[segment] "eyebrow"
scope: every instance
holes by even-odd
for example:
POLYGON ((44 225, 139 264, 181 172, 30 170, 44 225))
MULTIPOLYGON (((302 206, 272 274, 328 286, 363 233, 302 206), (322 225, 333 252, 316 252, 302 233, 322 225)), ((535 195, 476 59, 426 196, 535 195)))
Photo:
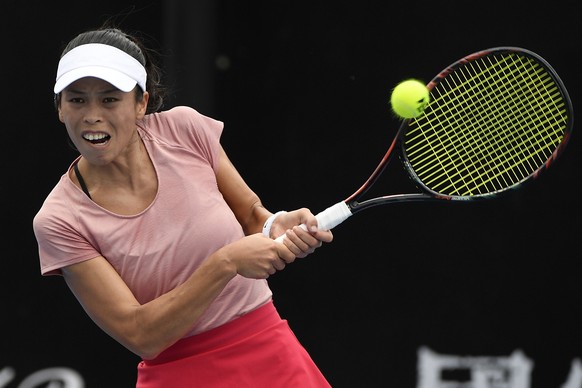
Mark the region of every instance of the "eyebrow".
MULTIPOLYGON (((123 93, 121 90, 114 87, 113 88, 100 91, 97 92, 97 94, 105 94, 120 93, 118 92, 123 93)), ((65 90, 70 93, 77 94, 87 94, 87 92, 72 88, 66 88, 65 90)))

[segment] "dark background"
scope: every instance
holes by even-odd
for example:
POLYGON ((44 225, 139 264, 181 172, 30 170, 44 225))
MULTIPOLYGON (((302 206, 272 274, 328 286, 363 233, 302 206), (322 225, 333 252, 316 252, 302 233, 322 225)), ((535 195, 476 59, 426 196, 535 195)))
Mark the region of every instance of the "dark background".
MULTIPOLYGON (((362 183, 379 161, 399 125, 387 106, 390 88, 409 76, 427 81, 446 66, 468 53, 495 46, 520 46, 541 54, 555 68, 569 90, 576 111, 580 98, 581 24, 575 1, 443 1, 439 2, 333 1, 143 1, 57 2, 8 0, 2 3, 2 139, 0 201, 5 222, 1 236, 0 315, 0 369, 9 367, 15 376, 1 386, 16 387, 25 377, 41 369, 63 366, 79 371, 88 387, 132 387, 138 358, 105 335, 89 320, 60 277, 41 277, 31 221, 43 200, 77 154, 67 145, 66 132, 52 108, 52 87, 61 48, 74 36, 111 18, 129 32, 138 31, 161 54, 167 82, 174 90, 167 107, 184 103, 226 123, 222 142, 238 169, 272 211, 308 206, 315 213, 345 198, 362 183)), ((444 355, 507 356, 519 348, 534 363, 531 388, 558 388, 566 381, 572 360, 582 357, 580 233, 580 141, 576 128, 565 153, 546 174, 525 189, 498 200, 475 204, 402 204, 380 208, 357 216, 334 229, 335 241, 270 278, 277 306, 334 387, 415 387, 417 383, 417 350, 424 346, 444 355)), ((388 193, 413 191, 396 162, 387 171, 381 190, 388 193)))

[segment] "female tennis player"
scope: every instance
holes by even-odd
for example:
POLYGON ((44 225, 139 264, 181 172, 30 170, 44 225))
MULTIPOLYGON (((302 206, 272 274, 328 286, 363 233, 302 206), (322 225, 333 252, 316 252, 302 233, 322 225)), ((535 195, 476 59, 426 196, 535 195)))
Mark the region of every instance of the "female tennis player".
POLYGON ((248 186, 230 161, 220 143, 223 124, 184 106, 162 111, 163 97, 160 72, 151 53, 140 41, 118 29, 104 27, 77 35, 65 48, 59 61, 54 90, 58 118, 65 126, 72 143, 80 153, 49 194, 33 221, 43 275, 61 275, 86 312, 103 331, 140 357, 136 386, 142 388, 165 387, 330 387, 328 382, 277 311, 266 279, 298 258, 303 258, 334 237, 331 232, 317 229, 317 220, 307 208, 272 214, 248 186), (285 233, 283 244, 273 239, 285 233))

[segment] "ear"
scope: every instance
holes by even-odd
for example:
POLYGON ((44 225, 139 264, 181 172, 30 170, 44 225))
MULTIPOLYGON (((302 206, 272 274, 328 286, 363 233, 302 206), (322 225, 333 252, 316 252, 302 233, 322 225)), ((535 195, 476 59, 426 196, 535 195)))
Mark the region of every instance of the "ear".
POLYGON ((57 112, 59 120, 63 123, 64 123, 64 119, 61 110, 61 105, 60 107, 61 101, 61 95, 59 94, 55 94, 54 97, 54 107, 57 112))
POLYGON ((64 123, 64 119, 61 108, 59 107, 57 108, 58 112, 58 117, 61 122, 64 123))
POLYGON ((141 100, 137 103, 136 107, 136 111, 137 119, 141 119, 145 116, 147 109, 149 98, 149 93, 146 91, 145 93, 144 91, 141 100))

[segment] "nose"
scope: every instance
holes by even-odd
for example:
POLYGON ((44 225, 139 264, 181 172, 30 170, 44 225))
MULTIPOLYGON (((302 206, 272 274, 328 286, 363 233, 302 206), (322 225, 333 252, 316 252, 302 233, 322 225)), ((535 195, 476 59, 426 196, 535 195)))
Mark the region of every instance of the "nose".
POLYGON ((86 108, 84 116, 84 121, 87 123, 91 124, 100 122, 102 119, 102 109, 98 103, 94 102, 89 102, 86 106, 86 108))

